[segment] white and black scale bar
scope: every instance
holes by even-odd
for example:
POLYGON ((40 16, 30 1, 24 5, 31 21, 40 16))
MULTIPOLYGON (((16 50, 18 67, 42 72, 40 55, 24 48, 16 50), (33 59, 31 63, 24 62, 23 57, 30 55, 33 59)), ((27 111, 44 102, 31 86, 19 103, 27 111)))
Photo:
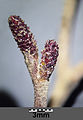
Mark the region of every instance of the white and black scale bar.
POLYGON ((53 109, 45 108, 38 108, 40 109, 36 108, 38 109, 32 108, 34 109, 29 109, 29 112, 53 112, 53 109))

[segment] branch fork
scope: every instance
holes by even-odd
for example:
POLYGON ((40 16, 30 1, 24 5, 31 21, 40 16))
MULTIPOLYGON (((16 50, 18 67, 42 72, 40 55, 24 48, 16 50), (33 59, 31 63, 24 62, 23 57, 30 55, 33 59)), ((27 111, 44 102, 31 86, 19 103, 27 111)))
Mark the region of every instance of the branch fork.
POLYGON ((49 40, 46 42, 44 50, 40 53, 42 53, 41 61, 39 65, 38 54, 38 50, 36 40, 35 42, 33 34, 30 30, 30 29, 19 16, 13 15, 15 16, 10 16, 8 20, 9 26, 16 42, 17 42, 18 46, 19 47, 21 51, 24 56, 25 62, 29 71, 30 75, 32 79, 34 90, 34 107, 46 107, 47 105, 47 99, 48 87, 50 75, 51 75, 53 71, 56 64, 57 59, 58 55, 58 50, 59 48, 56 42, 57 41, 51 40, 49 40))

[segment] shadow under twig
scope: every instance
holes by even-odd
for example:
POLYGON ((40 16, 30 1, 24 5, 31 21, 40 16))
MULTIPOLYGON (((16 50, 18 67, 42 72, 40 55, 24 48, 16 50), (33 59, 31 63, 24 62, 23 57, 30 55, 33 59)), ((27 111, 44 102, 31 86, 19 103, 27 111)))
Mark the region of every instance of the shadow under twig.
POLYGON ((62 107, 72 107, 76 100, 76 99, 83 90, 83 77, 80 82, 76 88, 71 94, 65 103, 62 107))
POLYGON ((13 97, 11 97, 13 96, 8 93, 2 90, 1 92, 0 90, 0 107, 19 107, 19 106, 16 101, 13 97))

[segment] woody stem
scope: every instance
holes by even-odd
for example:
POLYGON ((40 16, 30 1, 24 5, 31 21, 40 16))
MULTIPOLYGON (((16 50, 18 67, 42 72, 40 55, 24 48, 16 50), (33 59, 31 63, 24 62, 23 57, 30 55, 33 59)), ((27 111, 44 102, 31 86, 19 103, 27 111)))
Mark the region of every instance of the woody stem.
POLYGON ((34 89, 34 107, 47 107, 47 99, 48 85, 49 81, 45 80, 37 82, 37 85, 35 82, 34 89))

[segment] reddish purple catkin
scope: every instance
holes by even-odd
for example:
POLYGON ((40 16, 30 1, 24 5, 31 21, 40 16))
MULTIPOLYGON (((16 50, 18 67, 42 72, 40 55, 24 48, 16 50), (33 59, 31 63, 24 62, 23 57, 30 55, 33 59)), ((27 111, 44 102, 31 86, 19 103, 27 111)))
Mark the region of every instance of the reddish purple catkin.
POLYGON ((58 55, 59 55, 58 50, 59 48, 56 42, 57 41, 51 40, 50 40, 46 42, 45 48, 42 52, 41 51, 42 55, 40 66, 40 73, 42 78, 44 78, 48 79, 53 71, 56 64, 58 55))
MULTIPOLYGON (((13 35, 16 42, 17 42, 18 46, 22 52, 23 54, 27 54, 28 53, 35 58, 38 59, 38 50, 36 42, 34 39, 33 32, 32 34, 29 27, 27 27, 27 26, 24 22, 20 17, 15 15, 16 16, 10 16, 8 20, 10 29, 11 29, 13 35)), ((50 76, 53 71, 56 64, 57 59, 58 55, 58 50, 59 48, 56 42, 57 41, 51 40, 50 40, 46 42, 45 48, 42 52, 42 56, 39 69, 39 72, 42 79, 49 79, 50 76)))
POLYGON ((38 57, 38 51, 36 41, 34 39, 33 32, 32 34, 29 27, 27 27, 27 26, 22 19, 18 16, 10 16, 8 20, 10 29, 11 29, 13 35, 16 42, 17 42, 18 46, 23 53, 25 52, 26 54, 28 52, 29 53, 35 57, 38 57))

